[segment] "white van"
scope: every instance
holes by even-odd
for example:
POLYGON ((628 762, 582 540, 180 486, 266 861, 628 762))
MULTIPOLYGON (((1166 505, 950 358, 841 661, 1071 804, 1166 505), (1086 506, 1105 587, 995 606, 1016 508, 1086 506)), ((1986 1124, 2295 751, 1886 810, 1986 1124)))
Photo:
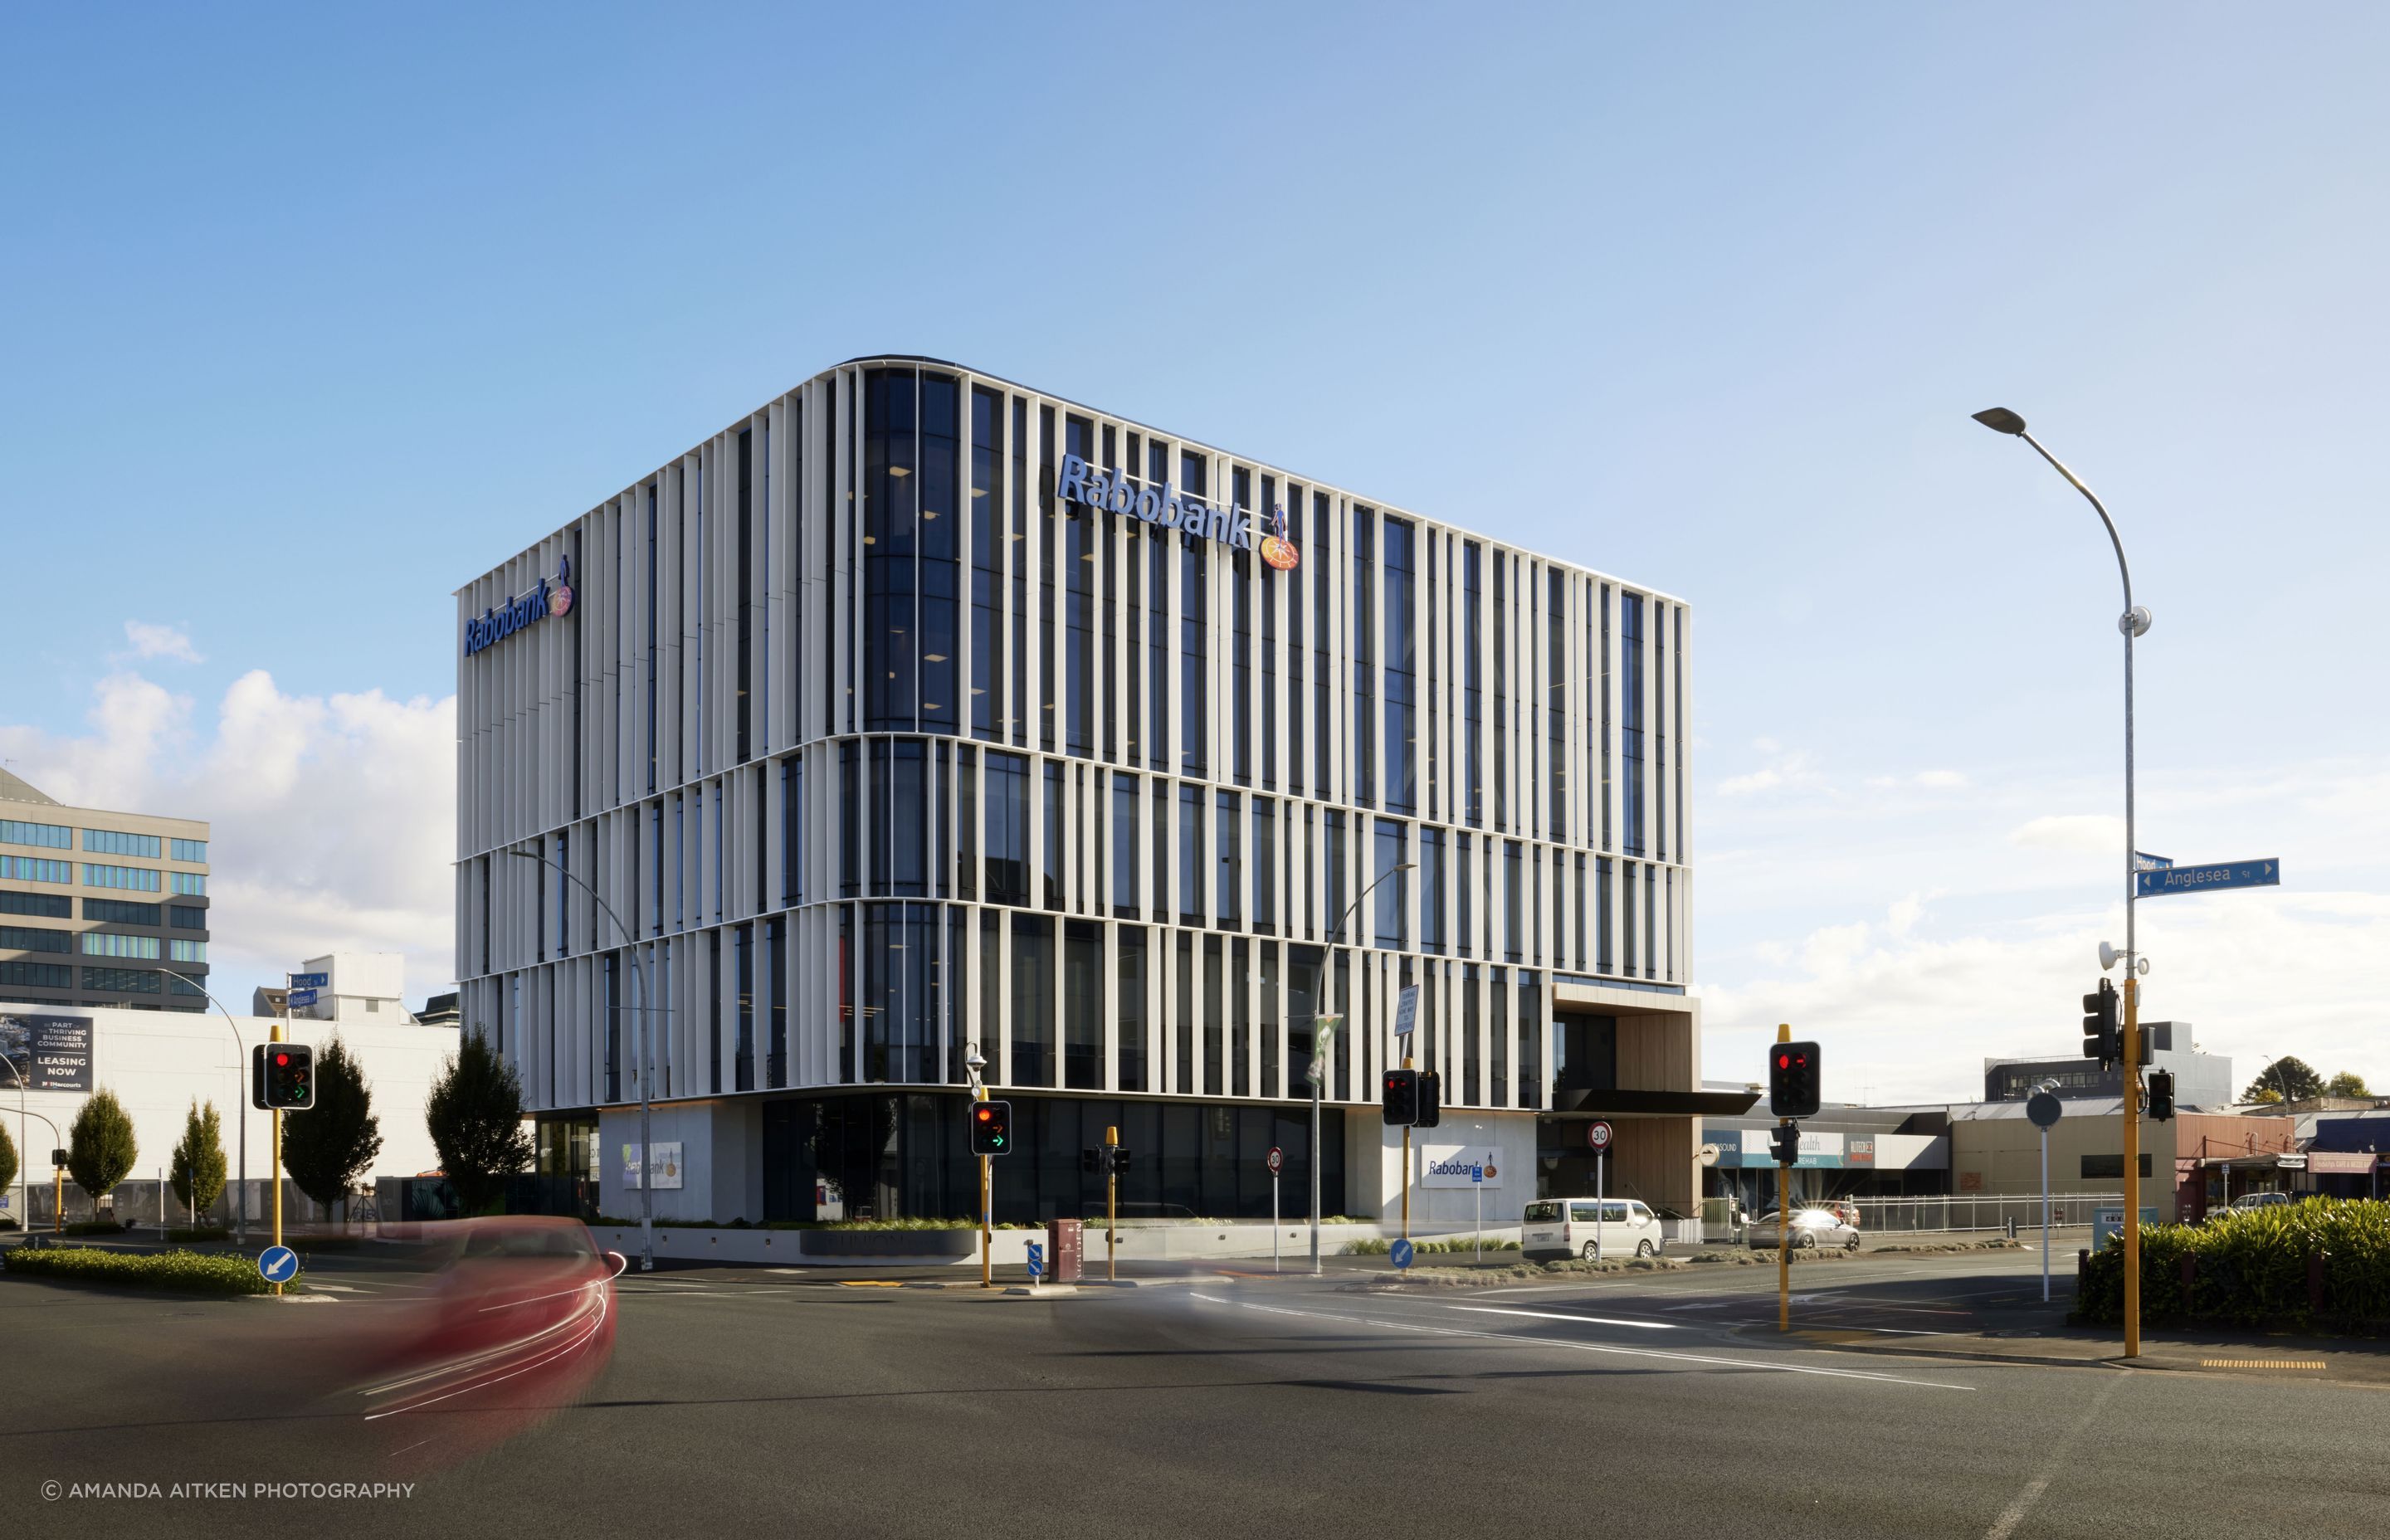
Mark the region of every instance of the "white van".
POLYGON ((1627 1199, 1534 1200, 1525 1206, 1523 1222, 1523 1255, 1527 1258, 1576 1256, 1592 1261, 1598 1254, 1606 1258, 1650 1257, 1660 1255, 1664 1243, 1663 1226, 1657 1216, 1642 1201, 1627 1199))

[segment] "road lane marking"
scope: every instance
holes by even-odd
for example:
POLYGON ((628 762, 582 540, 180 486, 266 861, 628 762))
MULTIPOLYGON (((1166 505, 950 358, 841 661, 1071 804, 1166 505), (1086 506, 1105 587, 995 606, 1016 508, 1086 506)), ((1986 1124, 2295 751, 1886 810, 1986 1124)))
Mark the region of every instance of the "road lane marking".
POLYGON ((2203 1359, 2200 1364, 2206 1368, 2241 1368, 2280 1370, 2326 1370, 2329 1365, 2322 1361, 2259 1360, 2217 1360, 2203 1359))
POLYGON ((1681 1324, 1642 1320, 1593 1316, 1553 1312, 1498 1307, 1461 1305, 1447 1305, 1451 1310, 1642 1328, 1670 1330, 1686 1329, 1681 1324))
POLYGON ((1976 1386, 1916 1380, 1872 1372, 1764 1362, 1653 1349, 1640 1349, 1498 1331, 1478 1331, 1271 1306, 1194 1293, 1192 1298, 1265 1313, 1362 1325, 1423 1334, 1451 1336, 1722 1367, 1836 1378, 1951 1391, 1973 1392, 1976 1386))
POLYGON ((1985 1534, 1985 1540, 2005 1540, 2017 1528, 2062 1467, 2065 1458, 2104 1408, 2105 1405, 2133 1370, 2127 1368, 2108 1382, 2093 1398, 2090 1405, 2058 1444, 2056 1450, 2039 1473, 2035 1476, 1998 1516, 1985 1534))

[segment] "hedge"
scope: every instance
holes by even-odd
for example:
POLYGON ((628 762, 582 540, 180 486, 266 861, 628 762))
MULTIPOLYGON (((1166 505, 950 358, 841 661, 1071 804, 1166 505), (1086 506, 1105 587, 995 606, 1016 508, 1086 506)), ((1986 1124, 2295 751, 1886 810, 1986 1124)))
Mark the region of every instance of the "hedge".
MULTIPOLYGON (((2140 1227, 2141 1305, 2145 1320, 2215 1320, 2245 1326, 2330 1327, 2379 1332, 2390 1328, 2390 1201, 2319 1199, 2218 1215, 2202 1225, 2146 1225, 2140 1227), (2311 1288, 2309 1257, 2320 1257, 2319 1299, 2311 1288), (2191 1280, 2185 1291, 2184 1262, 2191 1263, 2191 1280)), ((2124 1256, 2120 1239, 2091 1254, 2084 1263, 2075 1319, 2087 1324, 2121 1324, 2124 1256)))
MULTIPOLYGON (((260 1276, 251 1258, 174 1251, 160 1253, 122 1252, 96 1248, 18 1246, 0 1253, 0 1267, 13 1275, 197 1293, 257 1294, 271 1292, 272 1286, 260 1276)), ((303 1274, 286 1281, 286 1287, 303 1286, 303 1274)))

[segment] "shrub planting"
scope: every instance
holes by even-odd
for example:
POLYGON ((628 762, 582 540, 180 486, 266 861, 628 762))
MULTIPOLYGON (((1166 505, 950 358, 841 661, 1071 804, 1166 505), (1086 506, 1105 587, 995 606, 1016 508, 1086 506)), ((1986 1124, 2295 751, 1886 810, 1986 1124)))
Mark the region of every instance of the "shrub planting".
MULTIPOLYGON (((2145 1320, 2207 1320, 2251 1326, 2323 1327, 2376 1332, 2390 1327, 2390 1201, 2319 1200, 2219 1215, 2202 1225, 2145 1225, 2140 1229, 2141 1300, 2145 1320), (2320 1259, 2312 1281, 2310 1258, 2320 1259)), ((2087 1324, 2121 1325, 2124 1256, 2120 1238, 2086 1259, 2075 1319, 2087 1324)))

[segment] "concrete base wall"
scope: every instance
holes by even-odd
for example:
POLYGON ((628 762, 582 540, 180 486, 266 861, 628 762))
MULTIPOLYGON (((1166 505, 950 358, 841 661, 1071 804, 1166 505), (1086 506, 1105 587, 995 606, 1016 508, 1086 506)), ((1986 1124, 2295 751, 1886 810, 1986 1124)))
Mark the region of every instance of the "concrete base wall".
MULTIPOLYGON (((1536 1119, 1534 1113, 1448 1113, 1439 1127, 1411 1130, 1411 1213, 1414 1235, 1470 1226, 1479 1211, 1472 1187, 1441 1175, 1433 1179, 1454 1186, 1429 1186, 1431 1160, 1490 1164, 1494 1170, 1481 1195, 1485 1224, 1518 1226, 1523 1204, 1536 1197, 1536 1119)), ((1395 1225, 1401 1211, 1403 1186, 1403 1128, 1387 1126, 1372 1109, 1349 1112, 1346 1122, 1346 1192, 1348 1212, 1395 1225)))
MULTIPOLYGON (((845 1231, 675 1228, 658 1223, 655 1232, 658 1257, 739 1264, 880 1268, 943 1265, 967 1269, 978 1266, 978 1251, 953 1257, 894 1252, 874 1255, 823 1254, 807 1249, 810 1238, 845 1231)), ((1273 1230, 1267 1224, 1227 1226, 1123 1226, 1120 1230, 1120 1260, 1146 1262, 1211 1258, 1269 1258, 1273 1230)), ((1333 1225, 1321 1228, 1322 1256, 1338 1255, 1354 1239, 1391 1238, 1398 1225, 1333 1225)), ((1001 1266, 1023 1265, 1027 1242, 1043 1239, 1043 1230, 998 1230, 991 1236, 991 1260, 1001 1266)), ((641 1244, 638 1226, 591 1227, 598 1246, 636 1259, 641 1244)), ((1308 1259, 1308 1225, 1298 1223, 1277 1227, 1278 1253, 1289 1264, 1308 1259)), ((1089 1268, 1100 1267, 1105 1251, 1100 1226, 1085 1231, 1085 1255, 1089 1268)), ((1470 1226, 1423 1226, 1414 1219, 1413 1238, 1472 1234, 1470 1226)), ((1487 1241, 1519 1238, 1521 1226, 1488 1223, 1483 1233, 1487 1241)))

